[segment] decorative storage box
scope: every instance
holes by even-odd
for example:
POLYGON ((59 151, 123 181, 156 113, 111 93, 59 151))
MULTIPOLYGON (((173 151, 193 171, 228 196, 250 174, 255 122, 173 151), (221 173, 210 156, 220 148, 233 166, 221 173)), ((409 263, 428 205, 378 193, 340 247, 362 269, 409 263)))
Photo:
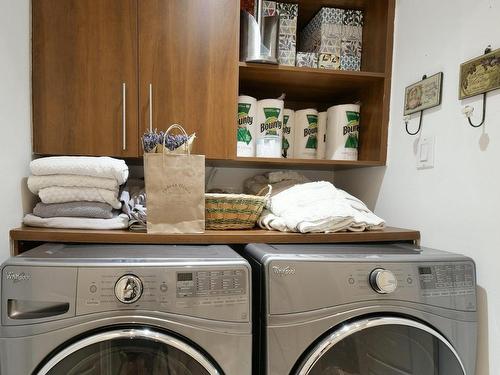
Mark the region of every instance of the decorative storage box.
POLYGON ((343 16, 342 37, 341 46, 340 69, 343 70, 354 70, 359 71, 361 68, 362 41, 363 11, 359 10, 345 10, 343 16))
POLYGON ((277 5, 275 1, 263 1, 262 4, 262 15, 263 17, 267 17, 274 16, 276 13, 277 8, 276 5, 277 5))
POLYGON ((298 4, 277 3, 277 9, 279 13, 279 45, 278 58, 279 64, 291 66, 295 66, 296 49, 297 29, 298 4))
POLYGON ((322 53, 320 54, 319 55, 318 64, 318 68, 339 70, 340 68, 340 59, 338 55, 326 53, 322 53))
POLYGON ((350 70, 360 70, 361 66, 362 37, 363 15, 363 11, 359 10, 346 10, 335 8, 322 8, 303 30, 300 35, 301 45, 304 51, 319 53, 319 68, 350 70))
POLYGON ((317 68, 318 66, 318 54, 314 52, 298 52, 296 58, 296 66, 299 67, 306 67, 317 68))
MULTIPOLYGON (((342 44, 342 27, 344 16, 344 10, 336 8, 324 8, 318 12, 301 33, 301 48, 305 51, 332 55, 327 58, 331 61, 340 61, 341 48, 342 44)), ((341 64, 336 64, 338 69, 341 64)), ((331 68, 331 64, 327 64, 331 68)))

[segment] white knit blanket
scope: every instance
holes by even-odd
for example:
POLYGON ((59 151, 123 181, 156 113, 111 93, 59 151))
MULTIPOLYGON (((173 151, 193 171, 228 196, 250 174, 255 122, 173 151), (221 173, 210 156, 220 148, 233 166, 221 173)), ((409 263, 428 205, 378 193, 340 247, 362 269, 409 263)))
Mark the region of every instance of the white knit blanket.
POLYGON ((56 157, 50 157, 35 159, 30 164, 30 170, 33 175, 54 175, 58 174, 67 175, 78 175, 98 177, 109 178, 114 178, 120 186, 127 180, 129 173, 128 167, 124 160, 107 157, 91 157, 69 156, 58 156, 56 157))
POLYGON ((383 229, 385 222, 372 213, 361 201, 342 190, 336 188, 329 182, 322 181, 296 185, 281 192, 270 198, 266 208, 258 221, 261 228, 304 233, 315 232, 335 232, 343 230, 357 231, 383 229))
POLYGON ((121 209, 121 204, 117 197, 118 192, 105 189, 93 188, 71 187, 56 187, 49 187, 39 190, 39 196, 43 203, 51 204, 52 203, 61 203, 77 201, 86 201, 107 203, 116 209, 121 209))
POLYGON ((91 176, 75 175, 42 175, 38 176, 32 175, 28 177, 27 183, 29 189, 33 194, 37 194, 42 189, 50 187, 80 187, 97 188, 109 190, 116 192, 118 194, 119 185, 116 179, 112 178, 95 177, 91 176))
POLYGON ((66 217, 41 218, 28 213, 23 219, 23 223, 28 226, 49 228, 70 229, 88 229, 105 230, 124 229, 128 228, 128 216, 124 214, 117 215, 117 216, 110 219, 82 218, 66 217))

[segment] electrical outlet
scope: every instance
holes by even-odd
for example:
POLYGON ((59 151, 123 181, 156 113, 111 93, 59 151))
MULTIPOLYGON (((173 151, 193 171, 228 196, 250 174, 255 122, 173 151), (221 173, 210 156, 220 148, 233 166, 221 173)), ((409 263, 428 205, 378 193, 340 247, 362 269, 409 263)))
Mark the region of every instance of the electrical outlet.
POLYGON ((430 137, 423 137, 420 141, 418 145, 417 160, 417 169, 429 169, 434 168, 435 141, 435 137, 434 136, 430 137))

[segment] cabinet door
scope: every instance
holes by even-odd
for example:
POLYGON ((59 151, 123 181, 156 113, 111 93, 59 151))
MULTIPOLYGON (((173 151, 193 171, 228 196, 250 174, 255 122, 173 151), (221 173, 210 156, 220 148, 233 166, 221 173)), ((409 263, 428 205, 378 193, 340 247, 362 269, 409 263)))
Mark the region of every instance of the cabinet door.
POLYGON ((205 154, 208 158, 217 159, 233 158, 235 152, 235 128, 238 82, 239 27, 239 1, 233 0, 140 0, 139 5, 139 64, 140 68, 139 87, 140 129, 144 131, 150 128, 164 131, 171 123, 178 123, 185 127, 188 133, 196 132, 197 137, 194 147, 194 153, 205 154))
POLYGON ((33 144, 35 153, 47 154, 138 156, 137 31, 137 0, 33 0, 33 144))

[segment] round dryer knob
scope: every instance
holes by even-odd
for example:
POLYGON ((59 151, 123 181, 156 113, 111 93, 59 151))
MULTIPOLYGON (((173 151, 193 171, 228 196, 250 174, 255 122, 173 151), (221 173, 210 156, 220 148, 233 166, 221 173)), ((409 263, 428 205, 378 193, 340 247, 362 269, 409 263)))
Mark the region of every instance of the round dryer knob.
POLYGON ((124 275, 116 282, 114 290, 116 298, 121 302, 126 304, 130 304, 135 302, 141 297, 143 290, 143 286, 140 278, 134 275, 124 275))
POLYGON ((373 289, 378 293, 383 294, 387 294, 391 293, 395 291, 397 287, 397 280, 395 276, 391 271, 379 268, 372 271, 369 278, 370 283, 373 289))

